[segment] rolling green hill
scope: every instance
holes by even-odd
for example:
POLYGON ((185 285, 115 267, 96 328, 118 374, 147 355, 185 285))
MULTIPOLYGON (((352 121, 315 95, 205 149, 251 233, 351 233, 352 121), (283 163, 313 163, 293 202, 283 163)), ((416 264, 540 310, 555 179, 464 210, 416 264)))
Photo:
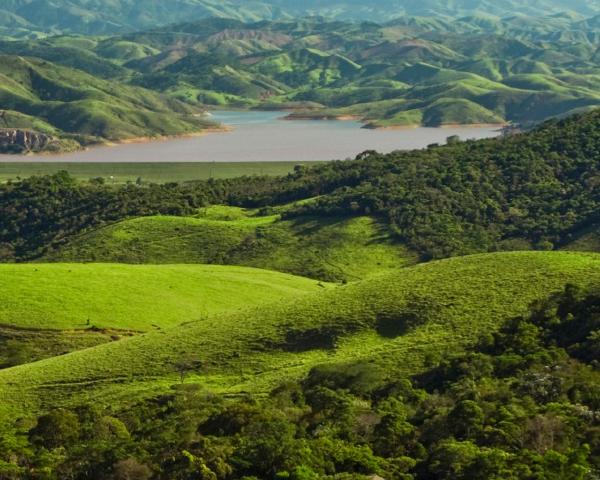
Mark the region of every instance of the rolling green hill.
POLYGON ((163 264, 177 263, 220 264, 243 265, 291 273, 329 281, 355 281, 371 274, 395 269, 407 263, 417 262, 417 258, 392 239, 384 226, 370 217, 321 219, 317 218, 301 218, 291 221, 282 221, 279 216, 258 216, 257 212, 225 207, 213 207, 201 210, 197 217, 143 217, 116 223, 74 238, 65 246, 42 257, 40 261, 147 263, 163 264))
POLYGON ((383 366, 400 364, 407 375, 422 370, 426 358, 453 356, 481 335, 499 328, 501 321, 525 312, 532 301, 545 297, 570 282, 585 286, 600 281, 600 257, 594 254, 533 252, 493 254, 451 259, 413 267, 298 299, 290 304, 280 303, 232 314, 225 314, 202 319, 195 316, 179 326, 0 371, 1 418, 3 423, 24 413, 34 414, 56 405, 74 405, 91 400, 98 405, 117 400, 121 406, 168 389, 178 381, 178 365, 185 363, 187 382, 196 383, 218 393, 264 392, 283 380, 301 377, 313 366, 326 362, 332 364, 349 360, 368 360, 383 366))
POLYGON ((61 355, 145 332, 178 325, 186 319, 208 318, 220 313, 239 311, 258 305, 289 300, 327 288, 327 284, 299 277, 250 268, 192 265, 131 266, 112 264, 62 264, 0 265, 1 304, 0 311, 0 369, 61 355))
POLYGON ((143 265, 131 266, 112 264, 25 264, 21 265, 0 265, 0 287, 1 293, 0 324, 29 329, 85 330, 91 326, 101 329, 131 331, 146 331, 179 325, 183 321, 212 316, 218 313, 235 311, 258 304, 282 301, 322 289, 316 281, 269 271, 238 267, 188 265, 165 265, 159 266, 143 265))
POLYGON ((530 126, 551 117, 558 117, 600 106, 600 72, 596 59, 600 44, 594 21, 576 15, 512 16, 501 19, 473 15, 457 18, 436 19, 408 17, 381 24, 310 19, 249 22, 228 18, 211 18, 113 36, 62 35, 16 41, 0 41, 0 54, 4 54, 0 93, 7 113, 4 127, 34 130, 63 140, 50 146, 55 149, 77 148, 77 143, 196 132, 209 124, 194 114, 209 108, 257 108, 294 110, 290 118, 324 118, 355 117, 371 128, 415 125, 438 126, 446 124, 504 124, 509 122, 530 126))
POLYGON ((39 59, 16 56, 2 56, 0 63, 0 100, 5 113, 5 127, 33 129, 54 137, 64 138, 76 146, 97 142, 124 140, 137 137, 194 133, 213 125, 209 122, 194 115, 199 110, 169 97, 139 88, 104 80, 81 71, 56 65, 39 59))

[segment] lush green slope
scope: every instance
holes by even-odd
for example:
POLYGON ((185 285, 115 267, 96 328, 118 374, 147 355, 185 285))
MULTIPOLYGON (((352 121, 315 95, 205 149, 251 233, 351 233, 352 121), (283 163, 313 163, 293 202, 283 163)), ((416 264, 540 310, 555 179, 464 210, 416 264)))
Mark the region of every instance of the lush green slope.
POLYGON ((0 324, 32 329, 86 329, 92 326, 102 329, 145 331, 179 325, 183 322, 212 316, 217 313, 237 311, 258 304, 283 301, 325 288, 316 281, 269 271, 239 267, 176 265, 153 266, 147 265, 130 266, 109 264, 34 264, 0 265, 0 324))
POLYGON ((30 422, 19 422, 20 432, 4 434, 4 469, 19 473, 19 479, 34 480, 42 473, 53 478, 98 478, 114 471, 112 478, 135 478, 165 480, 200 477, 215 479, 281 478, 320 480, 391 478, 399 480, 534 480, 587 480, 600 470, 600 451, 594 414, 599 404, 598 336, 594 333, 600 324, 600 296, 596 290, 586 291, 569 284, 563 291, 535 304, 527 314, 513 318, 458 356, 429 365, 422 374, 408 377, 396 368, 383 369, 375 363, 360 361, 314 367, 303 381, 288 380, 261 399, 249 394, 233 400, 210 394, 199 384, 181 384, 157 398, 138 401, 124 411, 98 404, 52 410, 30 422), (61 452, 49 458, 48 452, 61 452), (116 454, 127 460, 115 460, 116 454))
POLYGON ((91 401, 99 405, 119 399, 120 405, 163 391, 178 381, 182 369, 189 380, 221 393, 262 392, 286 379, 303 376, 313 365, 351 360, 370 360, 383 366, 399 364, 406 374, 419 372, 425 361, 455 355, 466 345, 476 340, 480 334, 494 332, 503 320, 525 312, 532 301, 546 297, 569 282, 585 286, 600 281, 600 256, 593 254, 536 252, 493 254, 452 259, 417 266, 299 299, 291 304, 280 303, 238 313, 190 321, 176 327, 2 371, 0 377, 3 422, 23 413, 32 414, 49 407, 91 401))
POLYGON ((5 112, 3 127, 33 129, 54 136, 66 138, 76 144, 82 144, 112 140, 121 140, 138 137, 181 134, 197 132, 212 124, 194 115, 198 110, 173 99, 139 88, 104 80, 81 71, 68 68, 37 59, 18 56, 0 56, 0 101, 5 112))
POLYGON ((357 117, 370 127, 418 125, 517 123, 527 125, 600 105, 600 73, 597 60, 600 42, 594 20, 572 15, 547 15, 539 18, 512 16, 501 19, 473 15, 456 19, 407 17, 379 25, 336 22, 318 19, 248 23, 233 19, 213 18, 117 36, 87 37, 69 35, 18 41, 0 41, 0 49, 8 70, 16 73, 0 79, 10 127, 23 126, 51 134, 63 132, 111 139, 128 137, 189 132, 199 128, 204 122, 188 114, 206 107, 281 108, 296 110, 301 118, 357 117), (48 62, 27 67, 18 63, 19 57, 41 57, 48 62), (128 87, 124 84, 140 86, 166 94, 171 100, 128 87), (109 90, 101 79, 116 81, 109 90), (46 103, 51 101, 63 102, 62 106, 46 103))
POLYGON ((328 219, 302 218, 292 221, 281 221, 279 216, 258 216, 257 212, 225 207, 212 207, 201 211, 196 217, 143 217, 114 224, 76 237, 63 247, 43 257, 41 261, 148 263, 186 263, 243 265, 281 271, 331 281, 354 281, 370 274, 393 269, 418 259, 392 240, 383 225, 368 217, 328 219))
POLYGON ((600 296, 595 288, 587 291, 568 284, 563 290, 533 305, 527 314, 509 319, 494 332, 485 333, 478 342, 456 356, 433 360, 420 374, 407 377, 400 358, 392 368, 383 368, 375 362, 357 360, 314 367, 303 380, 287 379, 266 396, 246 395, 233 399, 209 393, 202 384, 187 382, 184 371, 180 383, 156 398, 139 399, 126 407, 98 402, 72 407, 68 405, 17 422, 17 431, 0 427, 4 447, 0 452, 0 473, 20 480, 89 478, 174 480, 198 477, 234 480, 284 478, 296 480, 322 480, 390 478, 401 480, 476 480, 504 479, 587 480, 600 470, 600 451, 594 414, 599 405, 598 335, 594 333, 600 325, 600 296))
MULTIPOLYGON (((353 243, 341 263, 369 264, 352 258, 352 251, 369 251, 364 238, 377 238, 377 230, 383 225, 385 235, 375 243, 385 245, 387 234, 425 259, 498 250, 557 249, 573 241, 580 233, 598 223, 598 150, 600 143, 600 111, 595 111, 559 121, 549 122, 529 133, 482 141, 454 141, 445 146, 431 145, 428 149, 384 155, 365 151, 352 161, 326 162, 311 166, 298 166, 286 177, 244 177, 233 179, 200 181, 181 184, 112 186, 97 180, 80 184, 66 174, 33 178, 0 186, 0 257, 6 261, 37 259, 71 242, 75 249, 61 258, 72 258, 77 250, 88 259, 120 259, 169 258, 168 246, 159 240, 152 251, 147 244, 155 241, 141 219, 133 230, 115 244, 111 237, 112 229, 75 240, 80 235, 120 221, 142 216, 193 216, 211 204, 259 209, 259 215, 281 214, 285 222, 264 226, 254 232, 235 228, 234 252, 222 248, 209 252, 210 261, 219 261, 219 256, 234 264, 257 260, 258 264, 320 277, 319 271, 300 270, 288 253, 297 249, 320 250, 329 245, 353 243), (250 260, 238 260, 236 251, 245 232, 249 232, 245 246, 250 260), (104 253, 86 251, 86 239, 104 253), (281 245, 283 257, 275 263, 271 260, 281 245), (109 253, 103 245, 118 245, 118 250, 109 253), (372 217, 353 225, 355 217, 372 217), (337 238, 338 226, 346 233, 337 238), (134 247, 132 255, 121 250, 134 247), (292 237, 305 238, 303 244, 292 237)), ((181 222, 192 236, 185 251, 205 249, 209 243, 197 235, 204 226, 202 218, 181 222)), ((177 238, 174 219, 169 223, 158 221, 164 233, 177 238)), ((227 223, 209 223, 216 239, 228 228, 227 223)), ((302 251, 301 259, 312 258, 307 267, 319 266, 311 252, 302 251)), ((335 245, 330 260, 339 264, 335 245)), ((271 221, 254 218, 258 223, 271 221)))

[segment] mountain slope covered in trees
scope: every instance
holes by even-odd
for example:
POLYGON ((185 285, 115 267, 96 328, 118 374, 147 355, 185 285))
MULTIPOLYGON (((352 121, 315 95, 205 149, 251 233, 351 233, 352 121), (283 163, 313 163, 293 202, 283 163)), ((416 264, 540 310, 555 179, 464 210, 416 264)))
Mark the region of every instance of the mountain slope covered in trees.
POLYGON ((596 296, 584 301, 572 288, 558 304, 542 305, 529 320, 526 315, 530 302, 543 300, 569 283, 588 288, 599 282, 598 254, 533 252, 493 254, 440 261, 380 276, 284 304, 192 321, 167 329, 0 371, 2 403, 0 421, 7 448, 0 453, 0 471, 33 479, 39 470, 57 479, 67 474, 81 479, 98 467, 120 479, 124 461, 145 466, 146 478, 170 478, 181 470, 184 479, 201 470, 212 478, 277 478, 287 472, 295 478, 323 478, 344 473, 361 480, 370 474, 399 475, 404 479, 455 478, 473 479, 528 468, 556 477, 580 480, 598 464, 597 443, 594 439, 595 379, 598 373, 591 369, 597 345, 593 332, 597 327, 596 296), (273 400, 282 410, 276 424, 264 423, 260 410, 269 408, 273 400), (96 415, 104 416, 105 429, 80 430, 81 423, 92 422, 96 415), (129 445, 130 432, 145 439, 133 451, 129 445), (386 412, 399 414, 400 425, 384 418, 386 412), (168 418, 173 430, 159 424, 168 418), (413 394, 411 384, 425 391, 413 394), (391 403, 376 408, 386 397, 391 403))
MULTIPOLYGON (((98 180, 83 185, 65 174, 35 178, 0 186, 0 251, 3 258, 25 260, 37 258, 68 243, 74 236, 105 224, 137 216, 162 215, 197 215, 198 209, 211 203, 262 209, 262 215, 278 215, 287 220, 310 218, 331 219, 358 216, 372 216, 387 227, 387 233, 423 258, 436 258, 495 250, 544 249, 560 248, 597 229, 600 194, 598 155, 600 140, 600 110, 558 121, 548 122, 532 132, 500 139, 460 142, 420 150, 383 155, 367 151, 352 161, 331 162, 309 167, 299 167, 287 177, 253 177, 195 182, 186 184, 109 186, 98 180)), ((261 241, 249 232, 247 249, 261 241)), ((75 242, 76 248, 85 249, 85 236, 75 242)))

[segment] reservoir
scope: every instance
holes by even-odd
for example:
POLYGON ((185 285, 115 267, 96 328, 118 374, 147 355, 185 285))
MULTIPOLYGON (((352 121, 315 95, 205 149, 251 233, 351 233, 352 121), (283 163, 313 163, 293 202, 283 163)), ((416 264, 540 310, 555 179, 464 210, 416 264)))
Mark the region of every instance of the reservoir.
POLYGON ((458 135, 462 140, 494 137, 499 135, 499 127, 474 127, 416 128, 381 130, 362 129, 359 121, 301 120, 283 120, 286 112, 260 111, 218 111, 212 113, 211 119, 231 127, 232 131, 220 133, 208 133, 200 136, 96 147, 84 151, 54 155, 30 155, 26 156, 0 155, 0 161, 9 162, 226 162, 249 162, 314 161, 353 158, 359 153, 366 150, 376 150, 383 153, 399 150, 423 148, 432 143, 445 143, 447 136, 458 135))

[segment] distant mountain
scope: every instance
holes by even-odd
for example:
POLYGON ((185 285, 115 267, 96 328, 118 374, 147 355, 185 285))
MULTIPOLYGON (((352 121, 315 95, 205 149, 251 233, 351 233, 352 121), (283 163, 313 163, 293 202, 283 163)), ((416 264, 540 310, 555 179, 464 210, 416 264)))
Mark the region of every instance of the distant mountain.
POLYGON ((333 18, 351 20, 389 20, 403 15, 436 16, 446 16, 453 17, 478 13, 483 13, 502 17, 515 14, 532 15, 538 16, 561 11, 571 11, 587 16, 600 13, 600 2, 596 0, 460 0, 453 1, 439 0, 304 0, 300 2, 293 0, 270 0, 266 2, 275 5, 285 11, 295 15, 320 15, 333 18))
POLYGON ((197 115, 199 109, 172 98, 140 88, 101 79, 78 70, 61 66, 34 58, 6 55, 0 55, 0 103, 5 128, 1 131, 34 131, 45 137, 31 145, 15 136, 0 142, 0 152, 20 153, 24 150, 72 150, 88 144, 129 139, 139 137, 182 134, 197 132, 212 124, 197 115))
POLYGON ((373 22, 358 23, 312 19, 244 23, 237 19, 211 18, 121 35, 85 36, 67 35, 17 41, 0 41, 0 107, 5 110, 4 127, 14 129, 27 129, 78 144, 143 136, 178 134, 201 129, 205 124, 193 114, 214 107, 279 109, 294 110, 290 118, 357 118, 370 128, 464 124, 501 124, 512 122, 526 127, 552 117, 560 117, 600 106, 600 30, 596 27, 597 19, 581 20, 577 14, 554 14, 544 17, 511 16, 503 19, 479 14, 453 19, 406 16, 380 25, 373 22))
POLYGON ((4 0, 0 18, 0 34, 22 37, 26 35, 45 33, 71 33, 94 34, 122 32, 143 29, 191 19, 197 19, 209 17, 223 17, 247 20, 258 20, 268 18, 280 18, 285 15, 276 7, 260 1, 204 0, 171 0, 167 2, 158 0, 4 0))
POLYGON ((156 0, 4 0, 0 16, 0 34, 18 37, 51 33, 77 33, 94 34, 124 32, 208 17, 234 18, 246 21, 269 20, 303 16, 322 16, 332 19, 358 21, 388 21, 405 15, 458 17, 468 15, 484 14, 502 17, 517 14, 540 16, 565 11, 589 17, 600 13, 600 0, 533 0, 524 2, 513 0, 457 0, 452 2, 436 0, 307 0, 299 2, 295 0, 173 0, 167 1, 156 0))

